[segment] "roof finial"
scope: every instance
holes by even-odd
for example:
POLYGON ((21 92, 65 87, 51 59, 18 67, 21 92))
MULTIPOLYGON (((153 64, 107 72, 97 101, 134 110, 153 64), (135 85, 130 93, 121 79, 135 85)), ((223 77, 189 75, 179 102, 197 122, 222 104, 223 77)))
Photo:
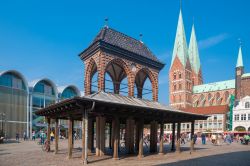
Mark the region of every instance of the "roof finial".
POLYGON ((108 18, 106 16, 105 21, 105 26, 104 27, 108 28, 108 18))
POLYGON ((240 47, 242 46, 242 42, 241 38, 238 39, 240 47))
POLYGON ((182 0, 180 0, 180 10, 182 10, 182 0))
POLYGON ((143 34, 141 32, 139 35, 139 39, 141 43, 143 43, 142 38, 143 38, 143 34))

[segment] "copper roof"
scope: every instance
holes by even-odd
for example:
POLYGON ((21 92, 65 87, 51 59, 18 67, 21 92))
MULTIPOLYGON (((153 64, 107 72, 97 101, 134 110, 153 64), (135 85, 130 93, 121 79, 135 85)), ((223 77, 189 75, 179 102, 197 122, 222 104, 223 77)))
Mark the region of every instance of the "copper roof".
POLYGON ((229 106, 227 105, 218 105, 220 106, 215 106, 199 107, 193 107, 185 109, 183 109, 183 111, 191 113, 193 113, 205 115, 220 114, 224 114, 228 112, 229 110, 229 106))

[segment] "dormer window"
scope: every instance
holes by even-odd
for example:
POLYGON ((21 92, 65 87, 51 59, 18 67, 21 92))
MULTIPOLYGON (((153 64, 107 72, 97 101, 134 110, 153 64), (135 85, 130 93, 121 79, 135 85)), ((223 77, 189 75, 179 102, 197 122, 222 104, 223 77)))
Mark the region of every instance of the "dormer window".
POLYGON ((250 102, 246 102, 245 104, 245 108, 250 108, 250 102))

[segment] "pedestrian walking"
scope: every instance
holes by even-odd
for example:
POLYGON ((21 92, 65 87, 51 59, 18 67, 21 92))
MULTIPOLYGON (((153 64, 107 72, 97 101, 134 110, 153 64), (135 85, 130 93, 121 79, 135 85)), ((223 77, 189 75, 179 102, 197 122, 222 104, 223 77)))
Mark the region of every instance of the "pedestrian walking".
POLYGON ((26 132, 24 130, 23 135, 23 140, 26 141, 27 139, 26 132))
POLYGON ((20 142, 19 141, 19 133, 16 133, 16 141, 20 142))

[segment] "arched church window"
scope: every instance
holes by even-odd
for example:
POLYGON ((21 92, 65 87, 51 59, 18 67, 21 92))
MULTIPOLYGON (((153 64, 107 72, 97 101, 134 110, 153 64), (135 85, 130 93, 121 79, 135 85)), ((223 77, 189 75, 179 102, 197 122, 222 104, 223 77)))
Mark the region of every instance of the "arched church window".
POLYGON ((182 74, 180 72, 179 74, 179 78, 182 78, 182 74))
POLYGON ((174 73, 173 78, 174 76, 174 81, 176 78, 176 73, 174 73))
POLYGON ((180 82, 179 86, 179 90, 183 89, 182 88, 182 84, 180 82))
POLYGON ((174 84, 174 91, 176 91, 177 87, 176 88, 176 84, 174 84))
POLYGON ((250 102, 246 102, 245 104, 245 108, 250 108, 250 102))

